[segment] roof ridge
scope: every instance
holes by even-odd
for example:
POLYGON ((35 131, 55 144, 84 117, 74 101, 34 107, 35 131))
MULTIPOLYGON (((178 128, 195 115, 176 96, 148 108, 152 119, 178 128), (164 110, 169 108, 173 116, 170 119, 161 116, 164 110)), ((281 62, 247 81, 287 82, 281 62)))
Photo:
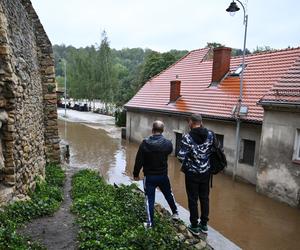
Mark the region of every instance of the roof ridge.
POLYGON ((157 74, 153 76, 147 81, 146 81, 144 85, 148 82, 149 82, 153 81, 151 80, 157 77, 169 69, 177 64, 184 59, 189 55, 194 52, 203 50, 207 50, 206 54, 205 54, 201 60, 203 60, 203 59, 207 54, 210 50, 210 48, 200 48, 202 49, 197 49, 189 51, 187 54, 183 56, 178 60, 162 71, 157 74))
POLYGON ((202 48, 200 48, 191 50, 189 53, 197 51, 206 50, 206 49, 210 50, 212 48, 206 47, 202 48))
MULTIPOLYGON (((257 52, 259 53, 253 53, 247 54, 244 56, 248 57, 257 56, 267 54, 279 53, 282 52, 296 50, 300 50, 300 46, 293 48, 295 47, 281 49, 277 49, 265 51, 257 52)), ((231 58, 239 58, 243 56, 244 55, 240 55, 236 56, 232 56, 231 58)))
MULTIPOLYGON (((298 56, 293 63, 286 71, 278 81, 274 83, 272 87, 266 92, 258 102, 259 103, 263 102, 261 101, 269 100, 268 97, 268 96, 277 95, 281 94, 279 95, 289 96, 285 93, 290 93, 290 95, 290 96, 294 96, 294 94, 291 94, 292 93, 296 91, 298 97, 299 87, 300 87, 299 83, 291 82, 289 75, 290 72, 295 69, 295 65, 297 65, 298 64, 300 60, 300 56, 298 56), (281 88, 285 87, 284 88, 284 89, 281 88), (289 88, 291 89, 286 89, 289 88)), ((300 49, 300 47, 297 48, 300 49)))

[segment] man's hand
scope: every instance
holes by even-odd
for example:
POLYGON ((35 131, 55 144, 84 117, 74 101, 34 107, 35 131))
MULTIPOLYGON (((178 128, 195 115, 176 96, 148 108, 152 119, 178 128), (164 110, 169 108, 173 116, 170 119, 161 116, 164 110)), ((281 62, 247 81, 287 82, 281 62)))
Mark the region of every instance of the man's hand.
POLYGON ((135 181, 139 181, 140 180, 139 176, 135 177, 134 178, 135 181))

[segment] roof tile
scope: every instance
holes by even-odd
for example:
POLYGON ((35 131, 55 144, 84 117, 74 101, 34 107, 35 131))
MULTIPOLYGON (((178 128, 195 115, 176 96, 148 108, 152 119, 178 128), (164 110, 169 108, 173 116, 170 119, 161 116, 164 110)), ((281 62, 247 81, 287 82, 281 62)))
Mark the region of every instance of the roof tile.
MULTIPOLYGON (((232 109, 237 103, 239 97, 240 77, 228 77, 218 85, 209 87, 211 83, 212 67, 212 60, 204 60, 209 49, 201 49, 192 51, 169 68, 149 80, 125 106, 128 108, 138 108, 174 112, 202 113, 204 115, 227 119, 232 118, 232 109), (181 83, 181 97, 174 105, 169 105, 170 87, 170 81, 175 79, 177 74, 181 83)), ((245 62, 247 65, 244 72, 243 91, 243 104, 248 106, 248 114, 245 119, 251 121, 257 121, 261 122, 263 118, 263 108, 256 104, 262 97, 273 100, 282 99, 290 101, 300 101, 300 48, 263 53, 246 55, 245 62)), ((242 56, 231 58, 230 70, 233 71, 241 64, 242 56)))

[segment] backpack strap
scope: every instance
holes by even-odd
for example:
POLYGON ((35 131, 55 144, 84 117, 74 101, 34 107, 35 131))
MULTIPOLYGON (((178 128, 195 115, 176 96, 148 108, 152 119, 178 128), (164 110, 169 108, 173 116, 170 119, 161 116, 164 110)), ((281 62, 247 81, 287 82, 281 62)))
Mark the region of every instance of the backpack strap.
MULTIPOLYGON (((210 187, 212 190, 213 186, 213 175, 210 171, 210 187)), ((212 133, 213 139, 212 145, 216 144, 215 143, 215 133, 211 130, 207 130, 212 133)))

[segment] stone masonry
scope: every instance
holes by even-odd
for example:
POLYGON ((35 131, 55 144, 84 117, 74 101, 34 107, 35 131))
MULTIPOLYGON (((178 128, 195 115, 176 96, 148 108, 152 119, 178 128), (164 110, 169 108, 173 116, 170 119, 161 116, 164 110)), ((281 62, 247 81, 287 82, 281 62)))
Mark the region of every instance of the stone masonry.
POLYGON ((54 61, 51 43, 48 38, 30 1, 26 0, 1 0, 0 5, 0 128, 0 205, 14 199, 24 199, 28 191, 34 188, 37 177, 44 177, 46 162, 59 162, 59 139, 58 134, 55 83, 54 61))

